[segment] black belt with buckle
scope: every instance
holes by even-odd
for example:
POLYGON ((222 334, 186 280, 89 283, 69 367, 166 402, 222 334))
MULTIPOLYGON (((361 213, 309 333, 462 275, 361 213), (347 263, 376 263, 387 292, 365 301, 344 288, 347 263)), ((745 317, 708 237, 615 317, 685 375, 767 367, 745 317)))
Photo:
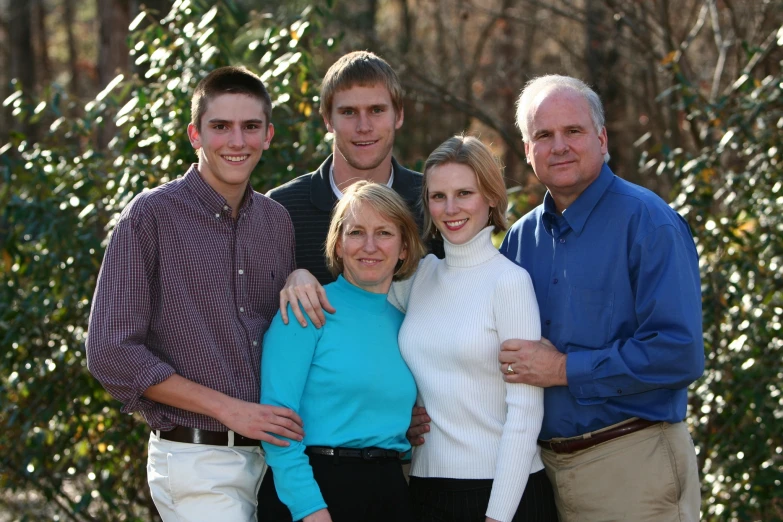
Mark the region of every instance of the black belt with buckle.
POLYGON ((306 454, 311 455, 326 456, 342 458, 354 458, 366 460, 400 460, 404 454, 402 452, 373 447, 365 448, 335 448, 319 446, 308 446, 305 450, 306 454))
POLYGON ((158 430, 153 431, 161 439, 177 442, 223 446, 260 446, 260 440, 248 438, 234 432, 220 432, 180 426, 176 426, 173 430, 166 431, 158 430), (233 444, 230 443, 233 435, 233 444))

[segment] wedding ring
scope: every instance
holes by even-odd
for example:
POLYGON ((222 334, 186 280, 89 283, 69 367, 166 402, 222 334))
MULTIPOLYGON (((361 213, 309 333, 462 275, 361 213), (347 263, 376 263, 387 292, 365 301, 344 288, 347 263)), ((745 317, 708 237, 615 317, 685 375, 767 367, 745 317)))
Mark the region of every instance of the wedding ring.
POLYGON ((506 371, 507 374, 514 374, 515 372, 512 367, 512 364, 508 364, 506 371))

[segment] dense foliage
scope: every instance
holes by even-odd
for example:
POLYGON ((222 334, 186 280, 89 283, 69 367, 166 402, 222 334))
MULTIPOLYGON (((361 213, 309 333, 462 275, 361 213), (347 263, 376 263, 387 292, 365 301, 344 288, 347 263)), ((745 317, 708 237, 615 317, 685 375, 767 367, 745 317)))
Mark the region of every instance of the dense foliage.
POLYGON ((190 96, 197 81, 217 66, 242 63, 263 76, 274 102, 275 139, 251 178, 255 189, 263 191, 309 168, 328 150, 323 138, 323 125, 316 117, 318 80, 312 66, 310 48, 327 44, 317 39, 318 16, 310 9, 293 17, 264 15, 239 9, 231 2, 177 1, 169 15, 159 22, 152 20, 132 35, 131 50, 140 74, 127 78, 119 77, 82 109, 83 118, 64 118, 74 102, 55 86, 46 100, 33 102, 20 91, 5 100, 18 117, 49 126, 45 139, 33 144, 17 133, 0 151, 0 241, 2 245, 0 311, 0 488, 17 492, 35 492, 47 500, 47 512, 26 512, 30 521, 57 514, 72 520, 101 519, 149 519, 145 472, 147 427, 139 417, 119 414, 118 405, 87 372, 83 348, 92 294, 111 223, 134 194, 182 174, 196 157, 184 131, 190 116, 190 96), (96 128, 109 117, 115 121, 119 131, 106 150, 96 150, 96 128))
MULTIPOLYGON (((323 126, 316 114, 318 77, 312 56, 334 42, 320 39, 320 25, 328 14, 309 8, 299 14, 246 12, 232 1, 178 0, 169 15, 159 22, 148 17, 129 42, 138 73, 130 78, 119 77, 83 108, 54 85, 44 101, 32 100, 19 90, 5 101, 18 118, 49 128, 44 138, 35 144, 18 132, 0 152, 0 488, 21 494, 35 494, 46 500, 43 512, 21 504, 0 505, 0 510, 14 510, 24 520, 150 519, 150 505, 145 480, 146 426, 137 416, 120 415, 118 405, 87 372, 83 348, 91 299, 107 236, 118 213, 135 194, 181 174, 195 156, 185 134, 192 88, 209 71, 223 64, 243 64, 263 75, 275 102, 276 135, 251 181, 260 192, 313 167, 327 152, 323 126), (97 147, 97 129, 109 119, 117 124, 117 135, 106 148, 97 147)), ((783 439, 782 298, 783 292, 783 76, 778 72, 756 78, 752 66, 726 93, 709 101, 682 75, 675 60, 669 65, 674 86, 662 103, 674 100, 700 148, 695 154, 646 143, 639 169, 650 175, 672 175, 678 182, 673 204, 689 220, 701 253, 707 373, 693 388, 690 419, 703 475, 704 520, 782 521, 783 439)), ((766 49, 748 49, 747 63, 756 63, 759 53, 780 53, 783 31, 766 49)), ((519 194, 516 208, 530 208, 537 196, 519 194)))

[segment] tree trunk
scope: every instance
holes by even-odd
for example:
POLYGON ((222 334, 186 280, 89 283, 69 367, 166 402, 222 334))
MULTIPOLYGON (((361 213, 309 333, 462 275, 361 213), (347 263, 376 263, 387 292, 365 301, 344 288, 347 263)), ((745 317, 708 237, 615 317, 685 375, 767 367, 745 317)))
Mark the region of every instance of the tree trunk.
MULTIPOLYGON (((27 95, 28 99, 34 94, 36 87, 35 53, 32 43, 32 6, 30 2, 12 2, 10 6, 8 30, 9 36, 9 68, 11 78, 16 80, 27 95)), ((14 128, 28 136, 31 140, 35 139, 37 132, 36 126, 26 123, 14 124, 14 128)))
POLYGON ((69 84, 69 88, 71 95, 78 99, 81 95, 80 80, 80 76, 77 64, 78 60, 77 44, 74 29, 75 16, 74 12, 74 0, 63 0, 64 16, 64 23, 67 37, 68 57, 68 68, 70 76, 69 84))
MULTIPOLYGON (((129 53, 127 45, 128 29, 130 22, 130 0, 97 0, 98 14, 100 24, 99 35, 98 75, 101 89, 119 74, 127 74, 129 70, 129 53)), ((103 150, 116 132, 116 128, 112 120, 105 118, 103 127, 98 134, 97 149, 103 150)))

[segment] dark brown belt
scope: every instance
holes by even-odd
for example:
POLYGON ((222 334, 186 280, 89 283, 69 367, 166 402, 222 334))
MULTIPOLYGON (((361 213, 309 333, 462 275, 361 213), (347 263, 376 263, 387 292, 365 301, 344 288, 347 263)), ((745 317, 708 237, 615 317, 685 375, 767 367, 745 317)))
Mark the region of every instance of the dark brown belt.
POLYGON ((220 432, 177 426, 173 430, 167 431, 155 430, 155 434, 161 439, 177 442, 223 446, 260 446, 260 440, 248 438, 233 432, 220 432), (233 434, 233 444, 229 444, 231 436, 233 434))
POLYGON ((539 440, 538 444, 545 449, 547 449, 559 454, 571 454, 597 445, 641 430, 660 423, 662 421, 650 421, 643 419, 637 419, 606 430, 595 433, 588 436, 557 441, 545 441, 539 440))

